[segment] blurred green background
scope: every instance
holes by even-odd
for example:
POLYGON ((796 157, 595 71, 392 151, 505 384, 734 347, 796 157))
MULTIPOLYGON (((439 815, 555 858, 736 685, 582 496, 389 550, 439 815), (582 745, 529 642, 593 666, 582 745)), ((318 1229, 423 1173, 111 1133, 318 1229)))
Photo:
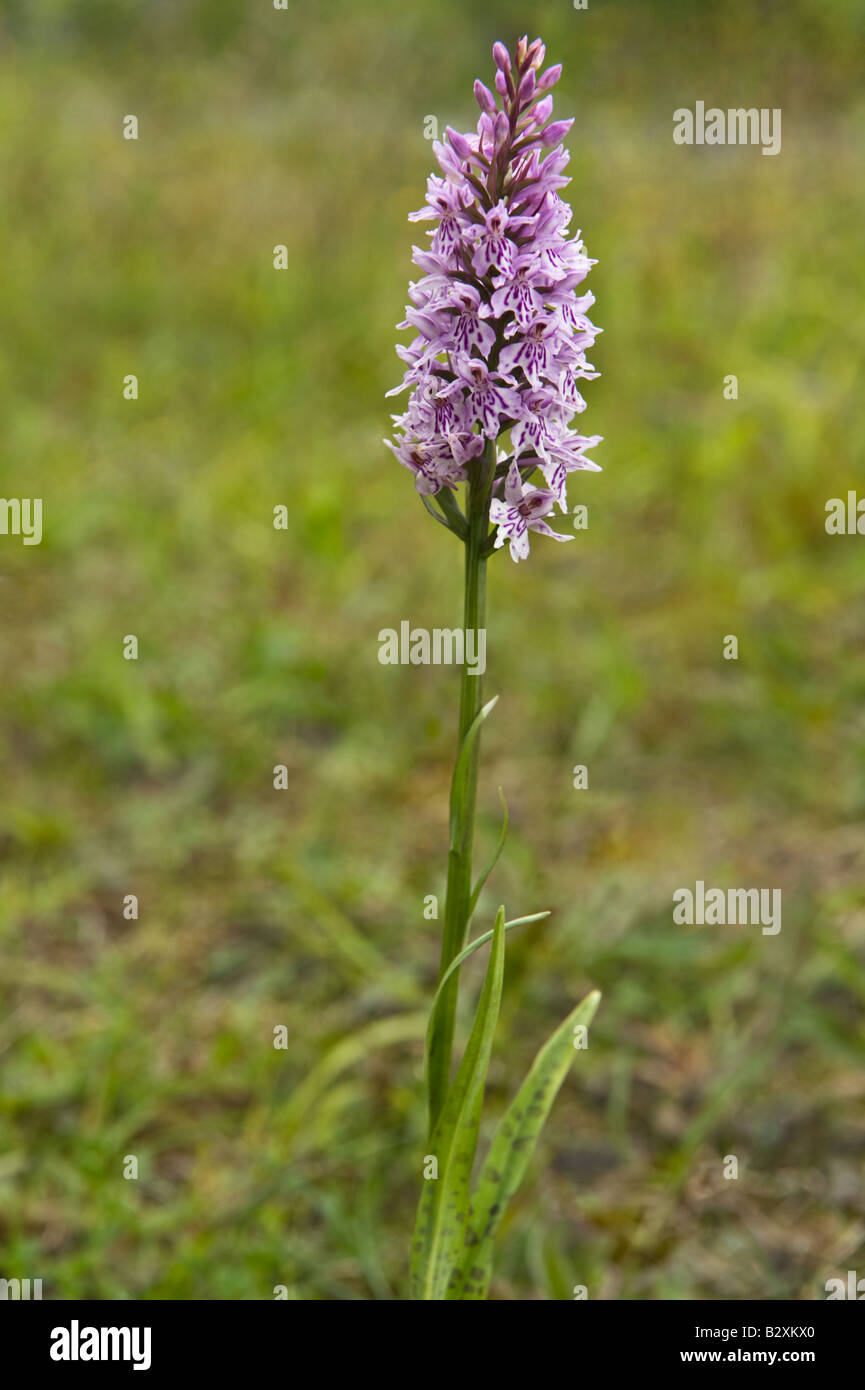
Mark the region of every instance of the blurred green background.
POLYGON ((529 563, 491 565, 487 690, 502 696, 485 732, 478 841, 482 859, 497 837, 499 784, 511 805, 511 837, 476 920, 553 908, 549 921, 512 937, 485 1124, 493 1124, 546 1034, 591 984, 605 992, 588 1053, 579 1055, 502 1236, 492 1297, 560 1300, 585 1283, 591 1298, 823 1298, 825 1279, 865 1265, 865 890, 865 539, 825 535, 824 504, 863 480, 863 7, 859 0, 689 4, 624 0, 533 4, 330 0, 277 12, 268 0, 8 0, 0 6, 0 396, 4 495, 44 498, 43 545, 0 536, 0 976, 0 1275, 43 1279, 45 1297, 247 1299, 401 1298, 423 1146, 421 1028, 436 973, 439 923, 423 920, 423 896, 442 892, 457 672, 378 665, 379 628, 460 622, 460 547, 425 515, 407 475, 383 448, 413 239, 431 155, 424 117, 464 129, 476 119, 471 81, 491 78, 491 43, 541 34, 564 71, 555 110, 573 116, 570 200, 592 256, 599 338, 585 424, 604 470, 572 485, 590 528, 571 546, 536 543, 529 563), (675 147, 671 113, 695 104, 783 108, 783 152, 675 147), (674 927, 671 894, 700 878, 713 885, 782 887, 784 929, 674 927), (739 662, 721 660, 724 635, 739 636, 739 662), (589 791, 572 789, 573 764, 589 765, 589 791), (126 113, 140 119, 138 143, 120 138, 126 113), (122 919, 125 894, 139 895, 139 921, 122 919), (273 790, 273 765, 288 766, 290 790, 273 790), (140 638, 138 663, 121 659, 128 633, 140 638), (139 375, 140 400, 122 399, 126 374, 139 375), (290 530, 272 529, 276 505, 289 506, 290 530), (721 1177, 726 1154, 739 1157, 739 1181, 721 1177), (289 269, 272 268, 277 243, 289 246, 289 269), (122 1178, 127 1154, 140 1161, 138 1182, 122 1178))

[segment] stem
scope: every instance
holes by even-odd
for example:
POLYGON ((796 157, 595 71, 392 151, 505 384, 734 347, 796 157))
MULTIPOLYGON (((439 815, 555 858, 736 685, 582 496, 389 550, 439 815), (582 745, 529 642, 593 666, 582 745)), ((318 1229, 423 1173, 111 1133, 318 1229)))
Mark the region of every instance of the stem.
MULTIPOLYGON (((445 914, 439 975, 439 983, 466 942, 472 887, 472 857, 480 739, 478 732, 470 754, 468 777, 455 802, 453 782, 451 796, 457 824, 454 845, 449 851, 445 914)), ((468 532, 465 541, 464 633, 484 628, 486 603, 486 544, 488 536, 490 496, 495 470, 495 443, 489 440, 482 455, 471 469, 467 511, 468 532)), ((452 1050, 459 986, 459 972, 454 972, 441 992, 431 1025, 430 1065, 428 1078, 429 1134, 432 1138, 450 1083, 452 1050)), ((459 726, 457 757, 470 727, 482 707, 483 676, 471 674, 465 661, 461 673, 459 726)))

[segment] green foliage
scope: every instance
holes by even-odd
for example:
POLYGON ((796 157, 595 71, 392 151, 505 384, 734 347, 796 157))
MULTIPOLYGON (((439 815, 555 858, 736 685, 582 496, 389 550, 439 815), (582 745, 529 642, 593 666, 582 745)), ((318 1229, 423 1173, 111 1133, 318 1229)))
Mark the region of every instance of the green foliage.
POLYGON ((466 1049, 448 1093, 431 1141, 431 1151, 439 1169, 433 1179, 424 1182, 412 1248, 411 1286, 414 1299, 429 1300, 442 1299, 461 1247, 469 1205, 471 1172, 478 1139, 487 1071, 501 1000, 505 953, 504 907, 500 907, 496 918, 485 981, 466 1049))
POLYGON ((424 1178, 411 1254, 411 1294, 417 1300, 485 1299, 492 1269, 493 1243, 509 1202, 521 1183, 545 1121, 570 1064, 575 1045, 574 1028, 590 1025, 601 996, 596 990, 576 1007, 539 1053, 525 1081, 498 1128, 472 1196, 471 1177, 479 1135, 485 1083, 501 1001, 506 929, 547 915, 505 923, 505 908, 500 906, 493 929, 466 947, 441 978, 438 993, 453 971, 486 940, 493 937, 486 975, 468 1042, 430 1142, 431 1153, 424 1160, 435 1159, 438 1171, 424 1178))
POLYGON ((454 771, 451 793, 450 826, 450 850, 456 848, 456 838, 459 822, 458 809, 464 799, 470 759, 474 745, 479 735, 481 727, 492 711, 500 697, 494 696, 481 709, 471 724, 460 747, 454 771))
POLYGON ((508 1204, 520 1185, 553 1102, 569 1068, 575 1046, 574 1029, 590 1025, 600 1001, 600 992, 594 991, 574 1009, 539 1052, 526 1079, 499 1125, 479 1177, 461 1242, 461 1251, 453 1267, 447 1294, 448 1299, 475 1300, 486 1298, 491 1274, 494 1240, 504 1218, 508 1204))

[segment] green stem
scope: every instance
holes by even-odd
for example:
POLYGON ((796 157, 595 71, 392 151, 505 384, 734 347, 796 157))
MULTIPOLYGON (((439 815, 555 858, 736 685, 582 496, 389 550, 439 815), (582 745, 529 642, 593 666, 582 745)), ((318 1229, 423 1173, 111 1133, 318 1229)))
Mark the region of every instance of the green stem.
MULTIPOLYGON (((479 733, 471 748, 468 775, 457 796, 452 783, 452 811, 455 817, 455 833, 449 853, 445 912, 439 978, 440 983, 466 942, 472 889, 472 856, 480 739, 479 733)), ((484 453, 470 469, 467 515, 468 530, 465 540, 464 632, 477 631, 485 627, 486 589, 486 544, 488 536, 490 495, 495 469, 495 443, 488 440, 484 453)), ((430 1065, 428 1077, 429 1133, 432 1137, 449 1085, 460 974, 455 972, 442 989, 431 1025, 430 1065)), ((460 706, 457 757, 470 727, 482 707, 483 676, 471 674, 465 661, 461 673, 460 706)))

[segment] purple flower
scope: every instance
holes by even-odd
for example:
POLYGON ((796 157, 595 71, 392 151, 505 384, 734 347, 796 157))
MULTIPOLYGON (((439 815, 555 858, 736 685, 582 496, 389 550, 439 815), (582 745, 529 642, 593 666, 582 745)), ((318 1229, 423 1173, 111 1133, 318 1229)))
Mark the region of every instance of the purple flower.
POLYGON ((565 407, 561 398, 555 396, 548 390, 533 390, 522 395, 521 402, 524 413, 511 430, 511 443, 515 462, 524 454, 530 454, 546 460, 547 446, 554 443, 558 437, 566 415, 565 407))
POLYGON ((584 456, 584 451, 597 445, 601 440, 601 436, 584 437, 568 432, 561 438, 547 441, 545 451, 546 456, 539 466, 546 482, 555 495, 563 512, 567 512, 566 482, 569 472, 581 470, 598 472, 600 467, 584 456))
POLYGON ((546 489, 538 489, 522 481, 516 464, 512 464, 504 481, 504 502, 495 498, 491 502, 490 519, 498 528, 494 548, 501 548, 508 539, 511 557, 516 562, 529 556, 528 530, 532 530, 549 536, 558 541, 568 541, 575 538, 554 532, 542 518, 552 510, 555 499, 554 493, 546 489))
POLYGON ((502 418, 517 414, 520 409, 520 399, 517 391, 508 388, 515 383, 512 377, 498 378, 491 373, 483 360, 471 359, 466 362, 458 360, 457 365, 458 377, 451 385, 445 388, 447 394, 460 393, 465 405, 469 425, 479 424, 487 438, 496 439, 500 431, 502 418))
POLYGON ((491 310, 500 319, 510 310, 513 314, 516 325, 522 329, 528 328, 535 317, 542 311, 544 303, 534 272, 536 253, 530 250, 517 255, 511 274, 495 276, 494 283, 498 286, 491 297, 491 310))
POLYGON ((481 277, 494 269, 507 276, 513 275, 518 246, 513 238, 530 219, 509 217, 507 204, 503 200, 484 214, 483 226, 471 225, 465 234, 476 245, 472 258, 472 267, 481 277))
POLYGON ((562 331, 555 319, 541 315, 535 318, 524 333, 518 333, 513 341, 503 348, 499 355, 499 367, 508 372, 520 367, 533 388, 537 390, 540 386, 542 377, 548 377, 554 367, 557 357, 566 349, 562 339, 562 331))
POLYGON ((496 337, 494 329, 484 321, 494 313, 493 309, 472 284, 457 284, 452 286, 448 293, 448 308, 454 315, 448 327, 450 339, 441 350, 450 350, 453 346, 468 356, 475 347, 486 357, 493 347, 496 337))
POLYGON ((543 519, 556 507, 567 512, 566 477, 575 470, 598 470, 585 453, 601 440, 574 432, 571 421, 586 408, 577 383, 598 375, 585 356, 599 331, 587 316, 595 297, 577 290, 595 262, 587 256, 580 234, 568 235, 572 212, 559 194, 567 184, 568 153, 560 143, 573 122, 551 121, 553 102, 550 93, 562 73, 558 63, 543 71, 544 45, 523 38, 512 56, 500 42, 492 50, 496 66, 492 86, 476 80, 474 91, 480 113, 475 132, 461 133, 448 128, 446 142, 432 146, 440 170, 428 178, 425 204, 409 220, 431 222, 429 249, 412 249, 421 278, 409 286, 410 303, 399 328, 412 330, 412 341, 396 348, 406 367, 402 383, 387 395, 410 392, 406 412, 394 416, 395 439, 388 444, 400 462, 413 473, 417 490, 428 497, 485 475, 490 523, 498 529, 486 544, 500 549, 507 539, 514 560, 527 556, 529 529, 562 540, 543 519), (488 453, 488 440, 511 446, 488 453))
POLYGON ((398 446, 389 441, 384 442, 392 449, 400 463, 415 474, 417 492, 428 495, 435 494, 444 486, 453 487, 465 478, 465 471, 457 462, 447 440, 437 443, 426 442, 420 439, 405 438, 398 446))

